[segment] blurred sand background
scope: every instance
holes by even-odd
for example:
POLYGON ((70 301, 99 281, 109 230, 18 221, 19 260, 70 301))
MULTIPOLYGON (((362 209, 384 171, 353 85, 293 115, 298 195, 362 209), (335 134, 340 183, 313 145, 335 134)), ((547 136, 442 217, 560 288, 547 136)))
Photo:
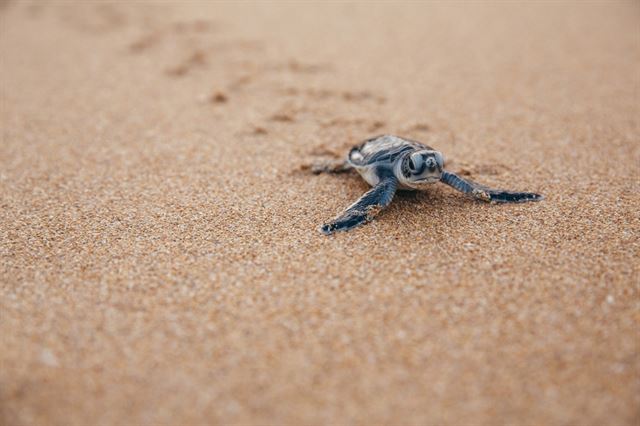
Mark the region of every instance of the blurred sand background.
POLYGON ((640 303, 638 258, 640 254, 640 6, 639 2, 359 4, 283 4, 47 2, 4 2, 0 3, 0 73, 2 140, 0 147, 0 423, 8 425, 241 424, 416 424, 637 425, 640 420, 640 303), (474 202, 442 185, 417 195, 401 195, 375 222, 350 233, 325 238, 316 229, 368 189, 358 175, 312 176, 300 168, 317 156, 342 155, 354 143, 382 132, 421 140, 445 152, 451 168, 487 185, 543 192, 547 200, 536 204, 495 206, 474 202))

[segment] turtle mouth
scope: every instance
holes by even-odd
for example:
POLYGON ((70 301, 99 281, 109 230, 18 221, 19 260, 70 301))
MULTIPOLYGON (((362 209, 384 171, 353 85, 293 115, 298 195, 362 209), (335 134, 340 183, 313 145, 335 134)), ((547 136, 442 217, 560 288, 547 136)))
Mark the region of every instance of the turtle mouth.
POLYGON ((440 178, 438 177, 424 177, 426 178, 417 179, 412 182, 416 183, 434 183, 440 180, 440 178))

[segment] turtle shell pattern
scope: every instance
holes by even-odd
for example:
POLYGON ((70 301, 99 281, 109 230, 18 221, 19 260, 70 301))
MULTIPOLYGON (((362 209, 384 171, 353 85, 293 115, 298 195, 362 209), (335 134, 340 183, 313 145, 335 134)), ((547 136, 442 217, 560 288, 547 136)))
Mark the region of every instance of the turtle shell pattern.
POLYGON ((384 135, 368 139, 359 145, 351 149, 348 156, 348 160, 351 165, 357 168, 366 167, 374 165, 381 165, 385 164, 391 166, 400 155, 410 151, 427 149, 431 150, 433 149, 419 142, 390 135, 384 135))

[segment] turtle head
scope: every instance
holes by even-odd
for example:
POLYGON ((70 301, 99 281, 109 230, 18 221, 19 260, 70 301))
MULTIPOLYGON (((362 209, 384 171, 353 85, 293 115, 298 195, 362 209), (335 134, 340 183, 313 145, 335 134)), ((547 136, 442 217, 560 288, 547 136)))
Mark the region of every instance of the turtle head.
POLYGON ((440 152, 432 150, 422 150, 409 153, 405 156, 400 163, 400 173, 398 174, 401 182, 405 185, 412 188, 418 189, 426 185, 435 183, 440 180, 444 166, 444 157, 440 152))

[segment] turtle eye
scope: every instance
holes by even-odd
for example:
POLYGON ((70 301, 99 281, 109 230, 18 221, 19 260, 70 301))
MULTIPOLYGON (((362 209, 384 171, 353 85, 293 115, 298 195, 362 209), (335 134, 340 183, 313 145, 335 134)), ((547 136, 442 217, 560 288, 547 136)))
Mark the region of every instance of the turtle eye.
POLYGON ((412 171, 416 171, 416 167, 412 158, 409 158, 408 162, 409 168, 412 171))
POLYGON ((436 160, 432 157, 431 157, 427 159, 426 164, 428 168, 430 171, 434 171, 436 169, 437 165, 437 164, 436 160))

